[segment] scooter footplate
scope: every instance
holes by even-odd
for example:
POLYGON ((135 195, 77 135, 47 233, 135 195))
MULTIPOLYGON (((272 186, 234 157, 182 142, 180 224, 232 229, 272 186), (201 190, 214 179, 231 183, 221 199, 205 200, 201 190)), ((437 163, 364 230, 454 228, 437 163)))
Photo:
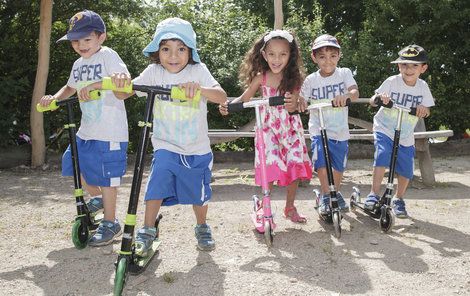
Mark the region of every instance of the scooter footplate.
POLYGON ((153 243, 151 249, 150 249, 145 257, 141 257, 137 256, 135 262, 129 266, 129 273, 132 274, 139 274, 143 272, 150 262, 155 256, 158 251, 160 244, 161 246, 161 241, 160 239, 156 239, 153 243))

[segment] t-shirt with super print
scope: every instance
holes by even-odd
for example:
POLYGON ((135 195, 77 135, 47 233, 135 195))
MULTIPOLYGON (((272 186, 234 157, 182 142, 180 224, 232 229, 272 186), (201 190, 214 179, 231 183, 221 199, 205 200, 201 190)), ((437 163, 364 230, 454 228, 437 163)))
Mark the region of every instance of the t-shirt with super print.
MULTIPOLYGON (((157 95, 154 106, 153 115, 153 129, 152 142, 154 150, 165 149, 177 153, 185 155, 202 155, 211 152, 210 141, 208 135, 207 110, 207 99, 201 96, 200 101, 192 100, 182 101, 174 99, 167 95, 157 95)), ((189 64, 182 70, 177 73, 171 73, 159 64, 151 64, 137 77, 133 80, 133 84, 140 85, 160 86, 166 88, 170 88, 186 82, 197 82, 203 87, 215 87, 220 85, 213 77, 205 65, 201 63, 198 63, 193 65, 189 64)), ((138 92, 139 97, 147 94, 138 92)))
MULTIPOLYGON (((388 95, 394 103, 400 106, 408 108, 414 107, 415 108, 419 105, 430 107, 434 106, 434 99, 427 83, 423 79, 418 79, 415 86, 408 86, 404 81, 400 74, 389 77, 385 80, 379 88, 375 90, 375 93, 380 94, 384 93, 388 95)), ((398 110, 381 107, 374 117, 374 132, 381 132, 393 140, 398 116, 398 110)), ((402 119, 400 138, 400 144, 404 146, 410 146, 414 145, 414 129, 419 118, 408 113, 404 112, 402 119)))
MULTIPOLYGON (((309 104, 329 102, 337 96, 346 94, 351 86, 357 85, 350 69, 337 67, 332 75, 326 77, 322 77, 319 70, 306 77, 301 89, 301 96, 307 100, 309 104)), ((348 122, 348 107, 342 107, 332 108, 328 107, 322 109, 323 113, 325 127, 329 138, 340 141, 348 140, 350 138, 348 122)), ((315 109, 310 111, 309 124, 308 122, 310 137, 320 135, 320 123, 318 111, 319 110, 315 109)))
MULTIPOLYGON (((128 142, 128 127, 127 118, 124 101, 116 98, 112 91, 101 91, 101 98, 96 100, 92 100, 85 102, 80 102, 80 107, 82 114, 80 127, 77 134, 82 140, 95 140, 117 142, 128 142)), ((79 58, 74 63, 68 80, 67 85, 77 90, 77 93, 84 87, 90 84, 101 80, 105 77, 112 75, 114 73, 129 73, 126 66, 118 54, 113 50, 104 46, 89 58, 79 58)))

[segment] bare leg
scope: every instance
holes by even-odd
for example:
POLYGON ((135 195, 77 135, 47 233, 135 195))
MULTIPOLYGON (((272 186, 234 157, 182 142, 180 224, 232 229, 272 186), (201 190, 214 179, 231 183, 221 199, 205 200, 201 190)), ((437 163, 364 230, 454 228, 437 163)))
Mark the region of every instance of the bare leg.
POLYGON ((203 206, 199 206, 193 205, 193 209, 196 217, 197 223, 198 224, 205 224, 206 222, 206 218, 208 210, 208 205, 203 206))
POLYGON ((160 208, 163 201, 162 199, 158 200, 150 200, 146 201, 145 208, 145 212, 144 225, 148 227, 155 227, 155 221, 160 208))
POLYGON ((104 214, 104 220, 114 222, 115 220, 116 205, 117 193, 117 187, 101 187, 103 200, 104 214))
POLYGON ((406 191, 407 187, 409 183, 409 179, 403 176, 398 175, 398 182, 396 196, 398 198, 403 198, 404 195, 406 191))
POLYGON ((88 185, 83 177, 84 176, 81 176, 81 180, 82 186, 85 190, 87 192, 93 197, 94 196, 98 196, 102 195, 102 192, 100 187, 96 186, 88 185))
MULTIPOLYGON (((328 179, 327 175, 327 171, 325 167, 324 167, 317 169, 318 176, 320 181, 321 189, 321 193, 322 195, 330 192, 328 179)), ((338 191, 340 190, 343 174, 343 172, 339 172, 333 169, 333 177, 335 186, 335 190, 338 191)))
POLYGON ((373 177, 371 190, 371 194, 375 194, 378 195, 380 191, 380 189, 385 172, 386 167, 381 167, 375 166, 373 172, 373 177))
POLYGON ((286 207, 285 205, 286 208, 290 208, 294 206, 295 199, 299 181, 298 179, 287 186, 286 207))

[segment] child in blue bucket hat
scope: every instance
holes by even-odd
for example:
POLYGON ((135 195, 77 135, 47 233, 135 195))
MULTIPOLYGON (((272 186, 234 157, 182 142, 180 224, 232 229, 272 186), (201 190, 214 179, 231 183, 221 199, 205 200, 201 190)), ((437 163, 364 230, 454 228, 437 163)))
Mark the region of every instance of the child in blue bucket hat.
MULTIPOLYGON (((142 51, 153 62, 136 78, 132 80, 133 84, 159 86, 167 88, 177 86, 185 90, 188 101, 180 101, 165 95, 157 96, 153 112, 153 128, 152 141, 154 153, 145 196, 146 205, 144 227, 138 230, 135 242, 136 254, 145 257, 159 231, 153 226, 161 205, 168 206, 178 204, 192 204, 197 223, 195 230, 198 249, 208 251, 214 249, 215 245, 210 228, 205 221, 212 193, 210 185, 213 158, 208 135, 207 110, 207 101, 223 105, 226 101, 227 95, 200 59, 196 45, 196 35, 190 23, 180 18, 168 18, 158 24, 152 41, 142 51), (200 100, 193 100, 197 92, 200 92, 200 100)), ((117 85, 124 85, 130 82, 130 77, 122 78, 120 73, 114 76, 117 85)))

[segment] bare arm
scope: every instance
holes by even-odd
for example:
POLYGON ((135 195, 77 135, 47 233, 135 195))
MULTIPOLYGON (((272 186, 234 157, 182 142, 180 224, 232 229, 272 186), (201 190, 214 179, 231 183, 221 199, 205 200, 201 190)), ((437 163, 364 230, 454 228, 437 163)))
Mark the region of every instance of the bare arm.
POLYGON ((227 100, 227 95, 225 91, 219 86, 215 86, 217 87, 201 87, 201 95, 205 97, 211 102, 221 104, 225 103, 227 100))
POLYGON ((52 101, 55 100, 62 100, 67 98, 71 96, 76 93, 76 89, 73 88, 67 85, 64 85, 56 94, 52 95, 46 95, 41 98, 39 102, 41 106, 45 107, 49 106, 52 101))

